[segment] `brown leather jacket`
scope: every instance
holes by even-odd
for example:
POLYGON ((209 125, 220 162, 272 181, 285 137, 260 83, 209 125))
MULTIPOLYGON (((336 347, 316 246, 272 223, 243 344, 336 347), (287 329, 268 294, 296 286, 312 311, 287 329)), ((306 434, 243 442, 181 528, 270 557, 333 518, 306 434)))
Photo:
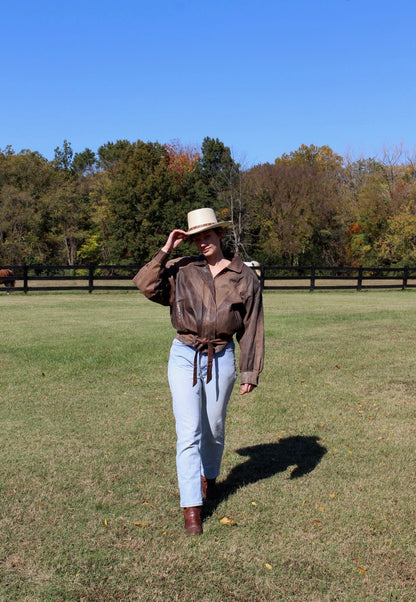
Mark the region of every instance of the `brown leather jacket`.
POLYGON ((133 280, 137 287, 151 300, 171 308, 171 323, 177 331, 176 337, 187 345, 206 352, 208 342, 218 353, 232 338, 235 333, 240 346, 239 366, 241 383, 258 384, 258 377, 263 368, 264 352, 264 332, 262 299, 260 283, 256 275, 246 266, 238 256, 234 256, 230 264, 213 279, 204 257, 184 257, 168 261, 169 255, 161 250, 136 275, 133 280))

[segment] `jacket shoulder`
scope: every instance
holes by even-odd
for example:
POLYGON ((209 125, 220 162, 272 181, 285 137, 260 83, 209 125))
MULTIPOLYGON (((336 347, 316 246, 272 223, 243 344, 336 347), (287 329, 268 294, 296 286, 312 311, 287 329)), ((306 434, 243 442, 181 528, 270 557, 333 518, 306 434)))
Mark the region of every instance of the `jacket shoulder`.
POLYGON ((241 273, 247 283, 249 283, 255 288, 260 287, 260 281, 258 277, 254 271, 243 262, 241 258, 237 255, 235 255, 232 261, 232 264, 235 270, 241 273))
POLYGON ((186 256, 177 258, 168 261, 166 265, 166 269, 168 269, 172 273, 179 271, 179 269, 185 268, 192 265, 197 264, 199 265, 201 262, 199 257, 191 256, 186 256))

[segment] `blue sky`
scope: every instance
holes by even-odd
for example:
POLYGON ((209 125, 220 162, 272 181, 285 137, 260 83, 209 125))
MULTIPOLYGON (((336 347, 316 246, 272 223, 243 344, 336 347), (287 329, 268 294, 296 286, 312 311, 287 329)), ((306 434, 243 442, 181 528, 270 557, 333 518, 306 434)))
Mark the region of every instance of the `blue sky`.
POLYGON ((401 144, 409 153, 416 150, 416 5, 413 0, 193 0, 73 0, 69 3, 46 0, 0 1, 0 149, 10 144, 17 153, 24 149, 35 150, 52 160, 55 148, 68 139, 75 153, 121 139, 166 143, 178 139, 183 145, 199 146, 206 136, 218 138, 231 148, 234 158, 246 166, 267 162, 297 149, 301 144, 327 145, 342 156, 376 156, 401 144))

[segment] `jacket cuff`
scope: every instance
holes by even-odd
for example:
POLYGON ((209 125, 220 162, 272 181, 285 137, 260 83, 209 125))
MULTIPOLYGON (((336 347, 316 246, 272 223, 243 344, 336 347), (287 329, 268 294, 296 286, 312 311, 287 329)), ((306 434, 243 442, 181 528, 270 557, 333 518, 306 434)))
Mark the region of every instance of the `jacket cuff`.
POLYGON ((243 384, 251 384, 257 386, 258 384, 259 375, 255 372, 241 372, 240 375, 240 383, 243 384))
POLYGON ((161 248, 153 257, 153 261, 157 261, 156 262, 161 264, 165 263, 169 256, 169 253, 164 252, 161 248))

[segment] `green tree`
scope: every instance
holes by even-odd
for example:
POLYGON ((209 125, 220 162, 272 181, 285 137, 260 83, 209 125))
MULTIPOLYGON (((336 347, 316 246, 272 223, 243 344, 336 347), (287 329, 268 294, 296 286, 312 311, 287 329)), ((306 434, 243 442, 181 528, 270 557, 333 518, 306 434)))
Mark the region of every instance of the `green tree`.
POLYGON ((91 226, 85 239, 79 250, 78 254, 81 260, 97 264, 101 263, 106 264, 116 262, 118 258, 113 257, 111 251, 111 231, 112 215, 108 195, 108 191, 111 185, 111 177, 110 170, 104 170, 95 174, 91 181, 89 189, 89 200, 90 206, 91 226))
POLYGON ((127 140, 118 140, 114 143, 110 141, 99 147, 97 152, 98 156, 97 164, 100 169, 107 170, 117 165, 119 161, 124 160, 126 156, 126 154, 133 150, 134 145, 127 140))
MULTIPOLYGON (((76 167, 81 165, 81 158, 78 156, 78 163, 74 166, 72 161, 73 153, 70 143, 65 140, 62 148, 55 148, 55 158, 52 163, 54 168, 53 188, 44 200, 44 210, 47 215, 50 226, 49 233, 49 241, 57 250, 57 260, 65 262, 69 265, 75 265, 78 261, 78 251, 88 235, 90 227, 90 210, 88 181, 76 167)), ((88 150, 84 155, 84 159, 91 155, 88 150)))
POLYGON ((94 173, 96 168, 97 160, 94 152, 90 149, 86 148, 83 152, 75 154, 71 165, 72 169, 78 174, 86 176, 94 173))
POLYGON ((179 224, 186 224, 186 215, 189 208, 184 201, 176 172, 169 168, 169 158, 166 148, 158 143, 146 143, 138 141, 125 150, 116 164, 111 165, 112 173, 106 193, 110 215, 110 245, 112 257, 118 261, 126 261, 141 263, 149 259, 165 241, 167 233, 179 224))
POLYGON ((245 191, 244 178, 240 164, 233 159, 230 148, 218 139, 206 137, 201 145, 201 156, 196 171, 196 176, 199 180, 199 189, 200 193, 197 198, 197 206, 209 206, 215 209, 220 220, 232 220, 233 225, 226 241, 228 248, 231 253, 237 252, 245 256, 249 255, 250 241, 250 216, 245 191))
POLYGON ((54 151, 54 157, 53 164, 56 169, 62 171, 70 171, 72 164, 73 152, 72 148, 70 144, 67 140, 64 140, 62 148, 56 147, 54 151))
POLYGON ((76 265, 78 261, 78 250, 83 243, 88 233, 90 224, 89 197, 81 190, 75 177, 68 175, 58 174, 55 178, 55 186, 45 201, 47 205, 47 211, 51 226, 49 233, 49 239, 52 245, 56 248, 58 253, 57 260, 64 262, 68 265, 76 265))
POLYGON ((45 241, 45 224, 41 208, 41 199, 47 194, 50 189, 53 176, 53 170, 49 162, 38 153, 26 151, 16 154, 9 146, 5 152, 0 152, 0 262, 10 264, 29 262, 42 262, 47 256, 47 245, 45 241))

